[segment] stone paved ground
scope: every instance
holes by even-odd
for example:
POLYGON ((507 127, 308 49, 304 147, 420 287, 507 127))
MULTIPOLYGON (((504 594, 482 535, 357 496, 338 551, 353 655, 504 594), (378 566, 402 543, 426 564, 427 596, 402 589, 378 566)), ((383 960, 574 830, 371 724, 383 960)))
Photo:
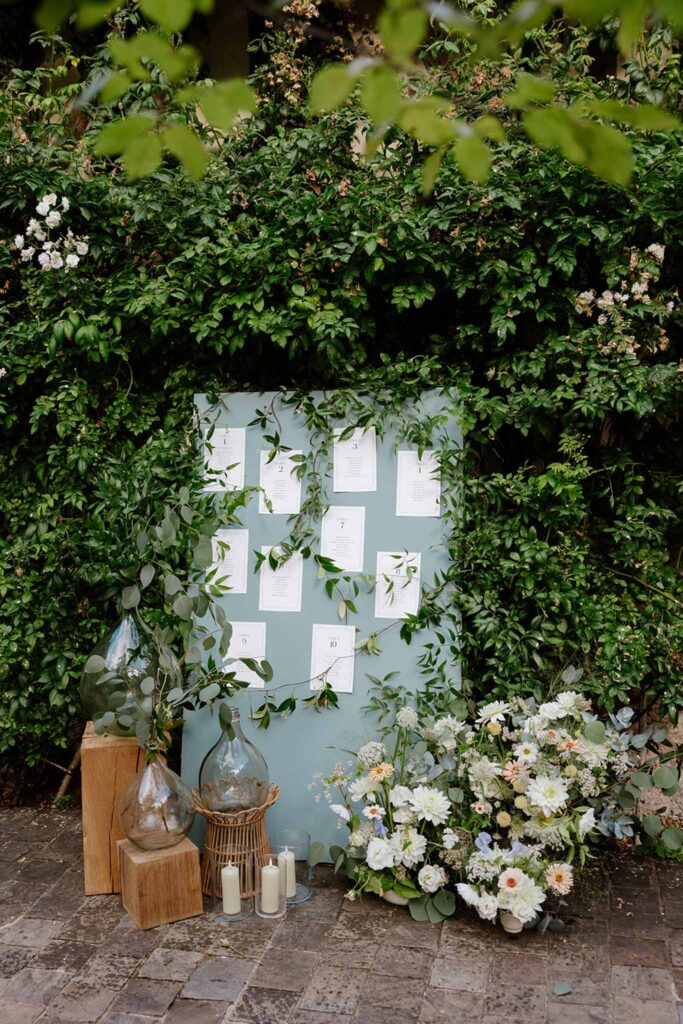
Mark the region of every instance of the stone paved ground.
POLYGON ((623 859, 595 878, 571 906, 576 918, 563 933, 542 936, 532 930, 513 940, 466 912, 438 927, 414 924, 406 912, 371 898, 360 906, 344 901, 341 885, 322 868, 315 897, 275 924, 255 918, 239 925, 222 926, 208 915, 139 933, 113 896, 83 897, 79 814, 75 811, 43 813, 22 809, 0 812, 0 1024, 216 1024, 509 1024, 683 1024, 675 993, 683 1000, 683 866, 623 859), (555 995, 556 984, 569 981, 572 992, 562 997, 555 995))

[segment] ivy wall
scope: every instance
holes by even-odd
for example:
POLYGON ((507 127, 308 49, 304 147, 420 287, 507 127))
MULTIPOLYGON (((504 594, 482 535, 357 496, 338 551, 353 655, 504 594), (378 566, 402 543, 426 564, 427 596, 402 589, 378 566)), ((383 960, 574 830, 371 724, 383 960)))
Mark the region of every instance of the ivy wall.
MULTIPOLYGON (((195 183, 170 164, 149 179, 129 184, 113 164, 95 159, 89 144, 97 122, 69 106, 79 88, 44 72, 6 72, 0 104, 0 368, 0 417, 3 457, 0 493, 0 751, 18 765, 78 736, 78 678, 85 655, 116 616, 119 591, 137 572, 136 532, 197 478, 191 415, 194 391, 352 385, 412 390, 448 381, 461 389, 467 433, 463 518, 453 534, 453 605, 462 613, 464 676, 476 695, 547 689, 567 663, 583 665, 585 684, 609 710, 629 700, 677 714, 683 660, 681 363, 680 230, 683 160, 675 137, 635 134, 636 173, 628 191, 607 185, 549 151, 535 151, 516 137, 513 116, 487 184, 475 186, 446 165, 430 198, 420 195, 423 153, 400 133, 374 162, 358 155, 364 122, 352 103, 324 119, 311 119, 300 100, 311 63, 289 40, 272 36, 256 81, 264 98, 259 113, 219 146, 205 179, 195 183), (69 273, 22 262, 11 240, 24 230, 41 195, 52 192, 70 201, 61 226, 88 238, 89 251, 69 273)), ((623 81, 597 85, 586 74, 595 37, 556 38, 549 33, 532 56, 518 53, 476 84, 457 60, 447 82, 467 110, 499 109, 510 79, 519 68, 542 69, 571 89, 621 95, 656 88, 673 110, 681 105, 678 64, 653 53, 644 87, 641 64, 627 69, 623 81)), ((186 565, 188 548, 182 529, 167 555, 171 565, 186 565)), ((151 584, 147 600, 163 615, 165 595, 151 584)), ((69 52, 56 54, 68 82, 69 52)))

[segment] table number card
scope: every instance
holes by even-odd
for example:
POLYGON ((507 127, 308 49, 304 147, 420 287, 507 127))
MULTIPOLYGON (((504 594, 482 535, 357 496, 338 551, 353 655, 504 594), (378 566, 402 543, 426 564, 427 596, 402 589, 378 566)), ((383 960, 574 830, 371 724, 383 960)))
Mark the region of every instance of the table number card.
POLYGON ((210 438, 204 441, 205 462, 207 470, 212 472, 204 487, 204 491, 228 491, 244 489, 245 483, 245 462, 246 428, 216 428, 210 438))
POLYGON ((297 463, 291 461, 293 456, 300 456, 302 451, 277 452, 270 462, 270 450, 260 450, 260 475, 259 514, 295 514, 300 511, 301 499, 301 480, 295 473, 297 463), (267 500, 270 502, 271 508, 268 507, 267 500))
POLYGON ((407 450, 399 450, 397 454, 397 472, 396 515, 400 517, 439 517, 441 513, 441 485, 439 473, 439 460, 437 451, 425 450, 421 459, 417 451, 407 450))
POLYGON ((323 516, 321 525, 320 552, 322 556, 331 559, 339 569, 349 572, 362 572, 364 559, 365 506, 331 505, 323 516))
POLYGON ((343 430, 339 429, 334 431, 333 486, 334 492, 371 492, 377 490, 377 479, 376 434, 374 426, 366 429, 356 428, 349 437, 341 438, 343 430))
POLYGON ((337 693, 353 693, 356 629, 352 625, 335 625, 313 624, 312 631, 311 676, 310 689, 315 690, 319 689, 327 681, 337 693))
POLYGON ((400 619, 410 615, 416 615, 419 609, 421 590, 421 552, 387 552, 379 551, 377 555, 374 617, 386 619, 400 619))
POLYGON ((248 589, 249 529, 218 529, 212 538, 213 554, 213 566, 217 568, 219 575, 228 575, 229 594, 246 594, 248 589), (218 542, 229 545, 227 549, 221 550, 218 542))
MULTIPOLYGON (((301 552, 293 552, 285 563, 281 565, 275 570, 271 568, 267 558, 262 564, 260 570, 259 610, 275 612, 300 612, 302 603, 303 575, 303 557, 301 552)), ((261 552, 267 556, 273 548, 269 546, 261 546, 261 552)))
POLYGON ((246 658, 261 661, 266 657, 266 622, 231 622, 233 630, 224 664, 224 671, 234 671, 238 679, 249 684, 249 688, 264 688, 264 681, 257 673, 243 664, 241 659, 246 658), (228 659, 236 659, 234 662, 228 659))

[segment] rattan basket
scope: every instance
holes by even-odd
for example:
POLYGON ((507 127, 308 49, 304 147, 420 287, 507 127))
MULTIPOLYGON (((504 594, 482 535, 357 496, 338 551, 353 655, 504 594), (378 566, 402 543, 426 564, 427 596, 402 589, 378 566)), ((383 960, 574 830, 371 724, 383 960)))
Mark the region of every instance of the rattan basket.
MULTIPOLYGON (((231 862, 240 868, 240 887, 243 898, 254 895, 253 865, 256 858, 271 852, 265 826, 265 812, 279 799, 280 787, 276 784, 248 778, 240 784, 246 801, 251 803, 258 797, 258 805, 233 814, 214 811, 207 808, 197 790, 193 790, 195 810, 206 819, 206 832, 202 862, 202 890, 205 895, 220 899, 220 869, 231 862)), ((217 780, 215 786, 220 786, 222 780, 217 780)))

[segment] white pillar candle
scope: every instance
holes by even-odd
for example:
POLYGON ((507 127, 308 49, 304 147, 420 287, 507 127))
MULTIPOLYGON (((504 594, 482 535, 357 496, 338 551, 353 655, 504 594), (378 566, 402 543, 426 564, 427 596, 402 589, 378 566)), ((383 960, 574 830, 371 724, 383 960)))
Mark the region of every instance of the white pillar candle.
POLYGON ((286 849, 278 854, 278 865, 280 872, 280 894, 289 898, 296 896, 296 887, 295 856, 293 851, 286 849))
POLYGON ((275 914, 279 911, 280 888, 280 872, 279 867, 275 865, 271 859, 268 864, 261 868, 261 908, 264 913, 269 914, 275 914))
POLYGON ((240 889, 239 868, 231 863, 221 869, 221 879, 223 911, 226 915, 235 915, 240 913, 241 909, 241 898, 240 889))

